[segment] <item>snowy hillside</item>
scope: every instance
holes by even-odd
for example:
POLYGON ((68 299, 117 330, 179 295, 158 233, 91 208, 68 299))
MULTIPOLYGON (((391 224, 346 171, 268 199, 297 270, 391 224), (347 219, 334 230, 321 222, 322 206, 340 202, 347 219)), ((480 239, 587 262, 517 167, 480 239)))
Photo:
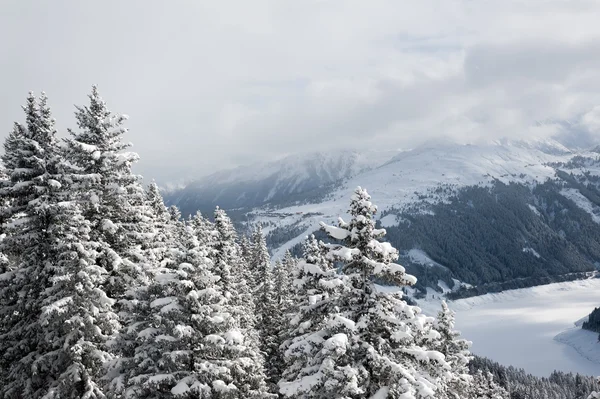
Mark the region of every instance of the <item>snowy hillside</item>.
MULTIPOLYGON (((445 142, 440 144, 433 143, 408 151, 400 152, 380 166, 369 168, 346 179, 326 197, 317 202, 306 203, 265 211, 258 208, 252 212, 256 222, 268 223, 277 226, 300 224, 309 229, 318 225, 318 220, 333 221, 346 214, 347 200, 351 191, 358 185, 367 187, 378 205, 380 218, 384 211, 392 208, 401 210, 422 203, 433 203, 443 201, 456 192, 459 188, 476 185, 487 186, 496 181, 507 183, 512 182, 533 185, 556 177, 557 163, 565 163, 581 153, 571 152, 559 143, 552 140, 541 141, 525 142, 497 142, 487 145, 463 145, 445 142)), ((399 224, 397 218, 392 214, 383 217, 382 223, 387 227, 399 224)), ((584 156, 595 158, 597 154, 583 152, 584 156)))
POLYGON ((600 259, 600 195, 598 154, 592 151, 570 150, 555 140, 530 139, 521 141, 501 140, 479 145, 463 145, 446 141, 432 142, 408 151, 363 152, 345 151, 328 155, 321 153, 293 156, 278 161, 216 174, 187 187, 169 199, 180 207, 185 215, 200 210, 211 213, 216 205, 224 207, 239 221, 262 225, 273 258, 281 258, 287 249, 297 250, 306 236, 318 230, 320 222, 335 223, 340 216, 345 218, 350 194, 356 186, 366 187, 380 209, 377 216, 388 231, 390 240, 400 251, 402 264, 418 277, 421 287, 439 287, 439 279, 451 288, 454 279, 479 287, 470 295, 578 278, 578 273, 589 272, 600 259))
POLYGON ((227 209, 240 208, 248 210, 255 207, 288 203, 293 199, 300 201, 311 200, 318 201, 330 190, 333 184, 379 166, 399 152, 398 151, 373 151, 362 153, 354 151, 340 151, 336 153, 328 153, 320 152, 305 154, 292 155, 277 161, 250 165, 215 173, 191 183, 179 190, 170 190, 167 194, 167 200, 178 205, 184 215, 193 213, 197 210, 210 211, 217 205, 227 209))
MULTIPOLYGON (((309 212, 321 212, 327 215, 337 215, 345 213, 345 203, 351 190, 359 185, 366 186, 379 205, 380 211, 393 207, 398 208, 418 202, 422 196, 445 187, 453 189, 473 185, 485 185, 493 181, 531 183, 544 181, 555 176, 555 168, 548 164, 558 162, 566 162, 575 155, 570 152, 557 154, 545 152, 536 148, 526 148, 520 145, 498 143, 487 145, 463 145, 444 142, 439 145, 432 143, 409 151, 401 152, 381 166, 353 176, 332 194, 330 199, 318 204, 309 204, 281 209, 280 213, 309 212)), ((561 145, 550 140, 547 145, 552 148, 561 145)), ((440 194, 434 200, 445 198, 440 189, 440 194)))
POLYGON ((355 151, 323 152, 289 156, 278 161, 251 165, 216 173, 189 184, 185 188, 169 192, 168 200, 181 208, 184 215, 199 209, 207 212, 217 205, 227 209, 239 208, 250 209, 265 206, 278 209, 278 213, 313 212, 317 211, 326 214, 338 214, 343 208, 348 192, 358 185, 366 186, 380 205, 380 211, 393 206, 398 207, 419 201, 420 197, 435 190, 439 193, 444 189, 455 189, 463 186, 488 184, 493 181, 530 183, 544 181, 555 176, 555 168, 549 165, 558 162, 565 162, 580 154, 569 150, 561 144, 551 139, 517 141, 499 140, 486 145, 462 145, 447 141, 431 142, 409 151, 392 150, 359 152, 355 151), (304 205, 298 207, 294 202, 304 205))

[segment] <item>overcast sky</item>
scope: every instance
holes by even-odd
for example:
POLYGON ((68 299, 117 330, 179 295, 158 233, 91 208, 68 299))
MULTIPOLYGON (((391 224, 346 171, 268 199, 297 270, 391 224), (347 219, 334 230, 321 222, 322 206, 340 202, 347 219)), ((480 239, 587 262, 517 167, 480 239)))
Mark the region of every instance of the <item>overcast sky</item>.
POLYGON ((399 0, 197 1, 39 1, 3 0, 0 15, 0 131, 3 138, 23 116, 20 108, 28 91, 46 90, 62 135, 68 127, 74 127, 73 104, 85 104, 91 84, 97 84, 110 109, 130 115, 128 138, 142 158, 137 171, 160 182, 205 174, 219 169, 296 152, 340 147, 405 148, 444 134, 467 143, 497 137, 553 134, 557 126, 541 122, 568 120, 595 134, 600 123, 600 73, 600 1, 476 0, 403 1, 399 0))

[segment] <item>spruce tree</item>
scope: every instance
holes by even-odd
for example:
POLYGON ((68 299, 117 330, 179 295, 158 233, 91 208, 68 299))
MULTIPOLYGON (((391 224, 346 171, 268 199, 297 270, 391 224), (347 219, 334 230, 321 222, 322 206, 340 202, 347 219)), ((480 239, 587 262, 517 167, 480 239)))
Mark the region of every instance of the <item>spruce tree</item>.
POLYGON ((107 297, 101 286, 109 273, 95 262, 97 244, 89 241, 90 223, 84 219, 76 203, 63 201, 51 207, 52 219, 47 234, 53 249, 51 254, 52 264, 52 286, 43 293, 42 312, 40 319, 41 329, 43 339, 38 344, 39 355, 34 364, 34 374, 46 376, 46 381, 51 381, 43 399, 84 398, 104 398, 101 381, 104 371, 104 364, 113 357, 106 349, 106 343, 115 333, 119 326, 116 315, 112 310, 113 300, 107 297))
POLYGON ((260 341, 260 347, 265 357, 266 364, 265 365, 266 371, 272 390, 276 390, 275 385, 278 382, 272 377, 277 375, 279 371, 274 368, 277 366, 276 358, 278 354, 279 341, 278 336, 279 328, 278 324, 279 307, 275 300, 275 294, 273 274, 271 268, 270 259, 265 240, 260 226, 258 226, 253 236, 253 246, 254 250, 251 268, 254 276, 254 294, 257 319, 256 323, 260 341))
POLYGON ((125 151, 132 145, 123 141, 123 137, 127 130, 124 126, 127 116, 110 112, 95 85, 89 97, 89 105, 77 108, 75 115, 79 130, 70 132, 71 138, 67 139, 67 159, 78 168, 78 173, 73 177, 76 183, 74 187, 77 191, 85 216, 92 223, 91 239, 100 243, 98 263, 110 272, 106 285, 107 293, 118 301, 119 307, 127 308, 126 302, 133 298, 136 287, 145 283, 144 267, 147 262, 145 245, 152 241, 152 219, 151 212, 145 202, 145 194, 140 182, 140 177, 133 174, 130 167, 139 159, 136 153, 125 151))
POLYGON ((276 340, 276 345, 279 349, 275 351, 269 360, 269 366, 272 371, 271 380, 276 383, 280 380, 284 364, 283 353, 281 349, 281 344, 287 339, 288 327, 293 312, 296 306, 293 302, 293 276, 297 261, 292 255, 290 251, 286 251, 283 261, 277 260, 273 269, 274 290, 273 297, 276 307, 275 312, 272 317, 273 323, 273 333, 276 340))
POLYGON ((193 348, 202 342, 202 332, 194 327, 196 322, 203 322, 210 311, 200 298, 198 291, 213 284, 217 280, 208 269, 208 262, 191 231, 178 237, 178 247, 169 249, 173 262, 167 262, 153 270, 152 284, 142 288, 138 295, 138 302, 133 312, 133 320, 116 341, 123 356, 111 365, 109 389, 109 397, 146 398, 164 398, 175 397, 172 391, 181 379, 187 379, 189 384, 187 394, 195 393, 199 397, 209 397, 210 387, 193 380, 195 375, 193 348))
POLYGON ((214 247, 214 238, 215 228, 213 224, 208 220, 198 211, 193 215, 189 221, 189 223, 193 229, 199 241, 200 245, 210 249, 214 247))
POLYGON ((200 246, 192 228, 188 226, 180 238, 180 246, 174 249, 175 264, 157 269, 153 284, 146 291, 147 314, 133 326, 138 342, 132 358, 118 363, 119 373, 114 373, 115 379, 110 386, 111 394, 134 398, 250 398, 260 398, 269 397, 265 387, 260 354, 239 325, 219 284, 220 277, 212 272, 213 266, 205 251, 200 246))
POLYGON ((148 262, 155 264, 164 261, 167 256, 168 249, 172 246, 175 239, 174 234, 171 228, 170 215, 165 204, 162 196, 156 183, 152 182, 148 187, 145 198, 147 209, 149 210, 152 223, 152 233, 146 246, 148 247, 148 262))
MULTIPOLYGON (((240 253, 243 260, 245 264, 249 265, 251 263, 253 250, 252 245, 250 241, 246 235, 245 234, 241 236, 240 241, 240 253)), ((250 271, 249 268, 248 271, 250 271)))
POLYGON ((433 347, 444 355, 446 361, 449 365, 451 369, 451 373, 446 383, 444 395, 449 398, 463 398, 467 396, 473 378, 469 375, 468 364, 472 358, 469 349, 471 342, 460 338, 460 333, 454 329, 455 321, 454 312, 450 310, 445 301, 442 301, 442 308, 438 315, 435 324, 435 328, 440 334, 440 338, 436 340, 437 344, 433 347))
POLYGON ((94 263, 96 244, 89 239, 89 223, 82 217, 78 204, 71 199, 72 168, 64 159, 56 139, 56 131, 46 96, 42 93, 38 104, 31 94, 25 108, 27 124, 14 129, 19 132, 9 138, 10 144, 5 146, 5 158, 10 160, 10 182, 3 192, 3 198, 10 204, 6 213, 9 217, 6 238, 2 242, 3 249, 11 254, 14 265, 0 277, 3 318, 0 340, 2 344, 2 382, 0 396, 8 398, 57 398, 104 397, 99 385, 103 364, 110 356, 105 349, 105 343, 118 326, 112 307, 112 302, 100 288, 107 272, 94 263))
POLYGON ((484 374, 479 370, 474 377, 474 382, 472 386, 472 394, 471 394, 474 399, 510 399, 510 394, 502 387, 495 382, 492 374, 488 372, 484 374))
POLYGON ((439 333, 425 327, 432 324, 433 320, 421 314, 419 308, 410 306, 402 299, 402 292, 388 293, 379 291, 373 281, 385 280, 400 286, 413 285, 417 280, 406 273, 403 267, 393 262, 398 258, 398 252, 388 243, 379 242, 379 238, 385 235, 385 230, 375 228, 374 216, 376 209, 366 191, 359 187, 352 197, 350 207, 351 220, 347 223, 340 219, 338 228, 322 224, 322 228, 334 239, 342 243, 330 245, 327 256, 330 261, 342 263, 344 289, 333 301, 333 311, 327 317, 326 325, 315 344, 320 347, 316 358, 310 359, 301 368, 308 371, 298 379, 282 384, 280 392, 291 397, 321 398, 330 397, 361 398, 376 395, 383 397, 425 398, 434 397, 445 376, 449 373, 449 367, 441 353, 418 344, 439 337, 439 333))
POLYGON ((328 322, 330 315, 336 311, 336 299, 344 288, 343 276, 339 275, 325 256, 327 249, 324 244, 311 235, 305 242, 303 246, 303 258, 296 263, 293 273, 292 290, 292 302, 295 306, 295 311, 290 320, 284 335, 285 340, 280 348, 280 352, 283 357, 284 363, 282 370, 282 377, 279 384, 282 393, 289 397, 302 398, 319 397, 313 386, 309 383, 303 386, 298 386, 298 381, 303 381, 305 377, 312 376, 316 371, 314 365, 322 364, 324 359, 321 344, 324 338, 329 332, 328 322))
POLYGON ((246 280, 248 266, 240 256, 241 251, 237 242, 237 234, 231 221, 225 211, 217 207, 214 216, 214 229, 211 233, 211 250, 209 256, 213 260, 214 268, 214 273, 220 277, 219 285, 225 294, 240 325, 255 342, 258 346, 258 335, 256 329, 255 307, 252 292, 246 280))
POLYGON ((0 335, 0 352, 2 356, 0 368, 3 382, 0 393, 6 397, 38 397, 47 385, 33 376, 33 365, 39 355, 38 346, 42 332, 39 321, 42 305, 42 293, 51 286, 52 269, 47 264, 52 247, 47 235, 51 220, 51 209, 59 200, 58 166, 60 161, 59 149, 55 135, 54 121, 51 116, 46 97, 42 92, 39 103, 31 92, 24 107, 26 122, 25 126, 15 125, 15 134, 8 138, 4 160, 10 167, 7 171, 10 180, 2 192, 2 201, 8 204, 3 213, 6 218, 5 228, 6 236, 1 243, 1 251, 9 256, 14 265, 0 275, 0 297, 2 301, 2 321, 0 335))

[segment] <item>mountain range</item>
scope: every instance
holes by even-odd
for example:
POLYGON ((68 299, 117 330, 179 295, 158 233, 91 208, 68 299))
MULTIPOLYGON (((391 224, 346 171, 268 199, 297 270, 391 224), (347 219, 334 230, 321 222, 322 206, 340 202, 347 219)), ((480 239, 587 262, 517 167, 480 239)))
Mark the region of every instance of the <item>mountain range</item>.
POLYGON ((530 139, 526 140, 499 140, 485 144, 465 145, 449 141, 434 141, 410 150, 383 150, 323 152, 290 156, 274 162, 260 163, 213 174, 166 195, 168 203, 178 205, 184 215, 199 211, 210 214, 216 205, 225 209, 239 222, 246 224, 261 223, 274 258, 280 257, 289 249, 299 254, 299 245, 308 234, 318 231, 319 221, 330 223, 345 217, 350 194, 357 185, 367 188, 379 210, 379 223, 388 230, 388 240, 402 252, 400 262, 419 278, 419 288, 425 291, 429 287, 441 291, 455 291, 455 295, 466 295, 583 277, 594 271, 600 260, 600 164, 597 149, 571 148, 554 139, 530 139))

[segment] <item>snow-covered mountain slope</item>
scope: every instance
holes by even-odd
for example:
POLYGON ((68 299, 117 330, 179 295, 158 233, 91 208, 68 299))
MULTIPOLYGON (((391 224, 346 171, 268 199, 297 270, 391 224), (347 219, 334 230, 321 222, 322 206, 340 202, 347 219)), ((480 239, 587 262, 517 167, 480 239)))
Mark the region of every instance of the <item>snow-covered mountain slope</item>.
MULTIPOLYGON (((366 187, 380 209, 379 216, 385 215, 384 211, 391 209, 403 210, 416 204, 433 203, 444 201, 462 187, 473 186, 487 186, 498 181, 505 183, 513 182, 531 185, 542 182, 556 177, 557 164, 565 164, 579 154, 595 158, 596 154, 585 152, 584 154, 571 152, 559 143, 552 140, 531 140, 517 142, 499 141, 486 145, 464 145, 448 142, 430 143, 409 151, 400 152, 380 166, 366 169, 345 179, 325 197, 315 201, 283 207, 267 212, 258 208, 253 212, 257 221, 284 226, 303 221, 307 228, 322 219, 329 223, 346 214, 348 199, 356 185, 366 187), (305 215, 317 213, 312 218, 305 215)), ((384 225, 398 224, 394 217, 387 214, 384 225)))
POLYGON ((398 151, 372 151, 361 153, 354 151, 341 151, 334 153, 317 152, 308 154, 292 155, 277 161, 256 164, 219 172, 200 179, 179 190, 174 190, 168 193, 167 200, 178 205, 184 214, 194 213, 197 209, 204 211, 211 210, 217 205, 226 209, 241 208, 247 210, 256 207, 271 205, 277 206, 294 201, 318 201, 338 182, 380 165, 399 152, 398 151))
POLYGON ((436 201, 444 198, 444 188, 447 193, 464 186, 489 184, 495 181, 527 183, 542 182, 555 176, 556 168, 550 164, 567 162, 577 154, 570 152, 555 153, 555 149, 561 145, 548 139, 545 146, 553 151, 547 152, 521 142, 513 143, 496 143, 488 145, 464 145, 449 143, 436 144, 430 143, 412 150, 401 152, 381 166, 353 175, 331 194, 330 198, 317 204, 312 203, 280 209, 280 213, 313 212, 321 212, 328 216, 337 216, 345 213, 349 196, 352 190, 359 185, 367 188, 381 210, 404 207, 423 200, 425 195, 436 193, 431 200, 436 201))
POLYGON ((571 150, 556 141, 531 139, 524 141, 503 140, 481 145, 463 145, 450 142, 432 142, 411 150, 357 153, 348 151, 333 155, 315 154, 292 157, 276 162, 217 174, 185 189, 170 201, 178 204, 186 215, 198 209, 209 211, 219 205, 235 213, 239 221, 262 224, 273 258, 281 257, 287 249, 296 250, 307 235, 318 230, 320 221, 334 224, 339 216, 345 218, 350 196, 356 185, 366 187, 379 208, 378 216, 388 231, 388 238, 401 252, 401 262, 417 277, 423 286, 437 287, 439 279, 452 287, 454 278, 475 286, 473 294, 564 280, 592 270, 600 261, 600 226, 597 222, 600 211, 600 165, 598 152, 571 150), (419 259, 431 259, 425 266, 419 259))

